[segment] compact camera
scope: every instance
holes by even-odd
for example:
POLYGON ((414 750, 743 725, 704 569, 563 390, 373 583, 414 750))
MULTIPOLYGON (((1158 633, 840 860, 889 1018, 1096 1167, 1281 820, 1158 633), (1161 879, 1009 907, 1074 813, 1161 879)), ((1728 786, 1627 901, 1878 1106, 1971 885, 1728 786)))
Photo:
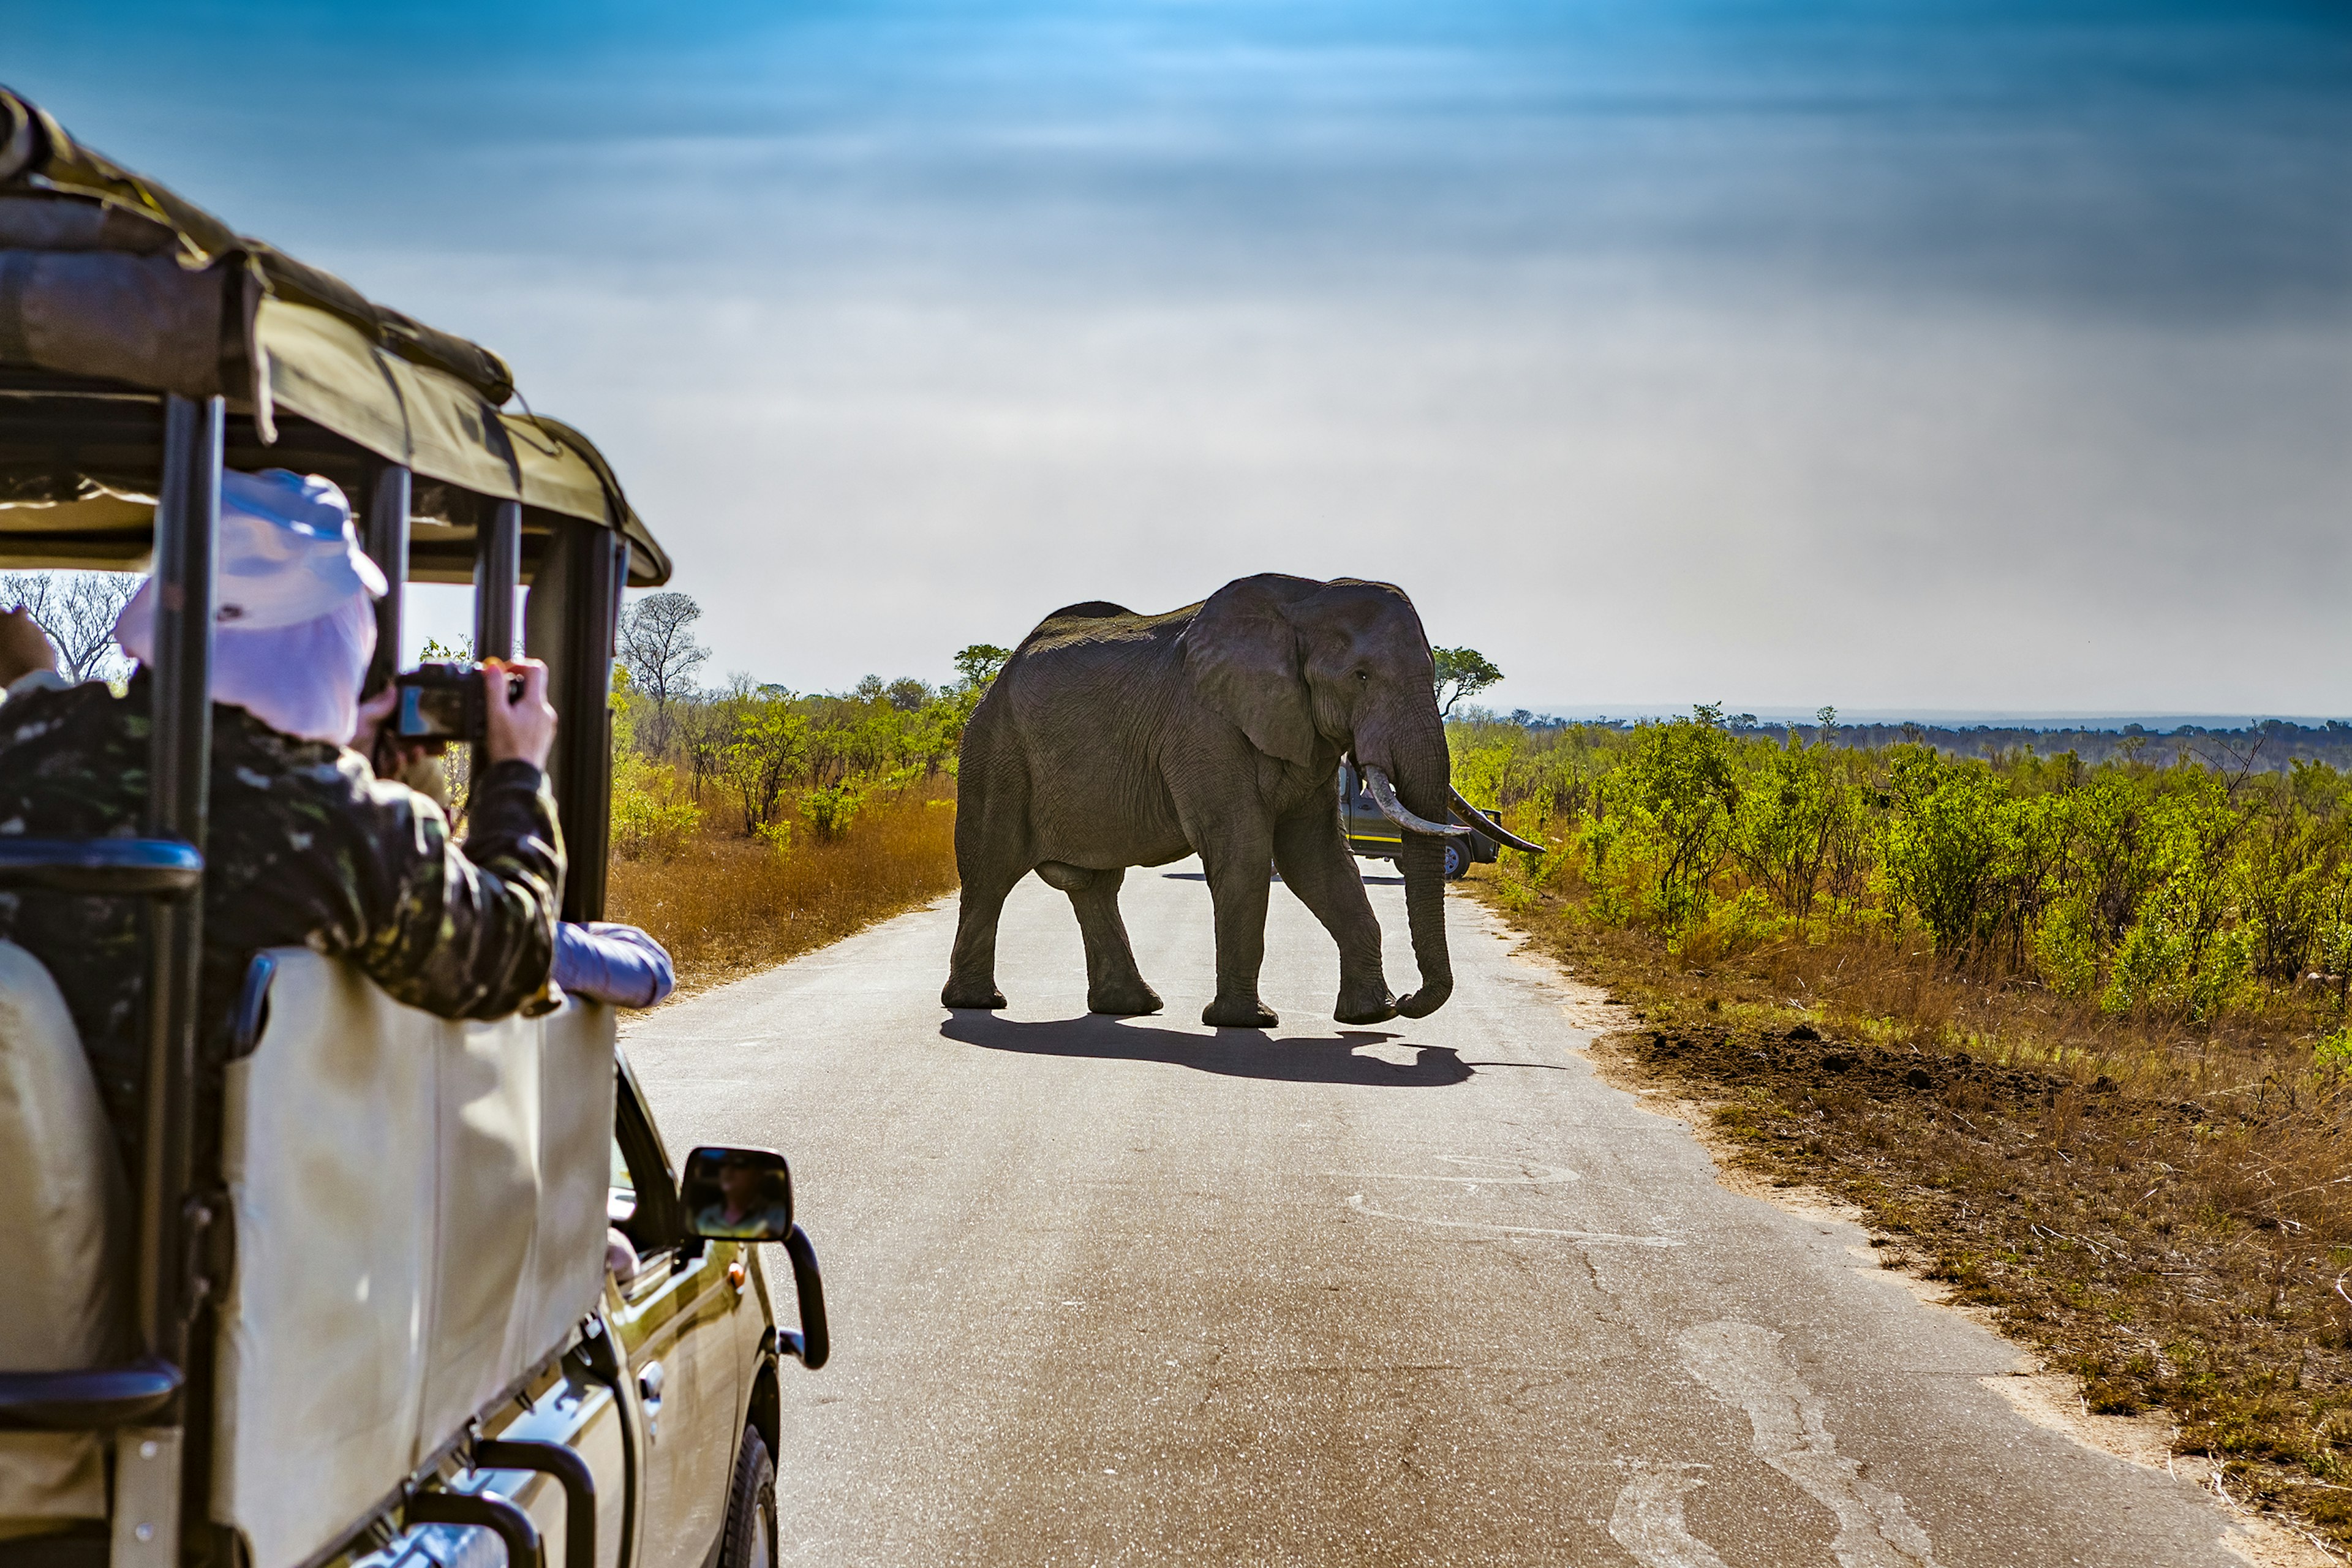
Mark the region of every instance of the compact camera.
MULTIPOLYGON (((486 694, 488 673, 481 664, 471 662, 428 662, 394 677, 398 696, 394 729, 402 739, 457 741, 480 744, 487 740, 486 694)), ((521 675, 509 673, 506 679, 509 704, 521 696, 524 684, 521 675)))

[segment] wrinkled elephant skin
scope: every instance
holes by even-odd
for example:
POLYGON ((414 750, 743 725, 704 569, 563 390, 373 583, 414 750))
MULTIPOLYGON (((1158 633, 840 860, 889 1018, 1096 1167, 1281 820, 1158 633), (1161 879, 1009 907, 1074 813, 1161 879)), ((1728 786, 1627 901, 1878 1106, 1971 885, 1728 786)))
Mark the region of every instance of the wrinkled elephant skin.
POLYGON ((1338 1021, 1361 1025, 1433 1012, 1453 989, 1443 918, 1443 840, 1407 833, 1401 861, 1421 989, 1400 1001, 1382 974, 1379 929, 1339 822, 1335 779, 1343 753, 1386 774, 1411 813, 1446 822, 1450 769, 1426 635, 1408 597, 1390 584, 1265 574, 1234 581, 1202 604, 1154 616, 1097 601, 1055 611, 1022 642, 971 718, 962 744, 955 850, 963 889, 945 1006, 1003 1007, 993 972, 998 916, 1009 890, 1031 870, 1072 899, 1084 939, 1092 1010, 1115 1014, 1156 1013, 1162 1003, 1138 970, 1117 902, 1125 868, 1202 857, 1214 908, 1217 993, 1201 1015, 1208 1025, 1267 1028, 1278 1021, 1258 998, 1270 864, 1332 935, 1341 959, 1338 1021))

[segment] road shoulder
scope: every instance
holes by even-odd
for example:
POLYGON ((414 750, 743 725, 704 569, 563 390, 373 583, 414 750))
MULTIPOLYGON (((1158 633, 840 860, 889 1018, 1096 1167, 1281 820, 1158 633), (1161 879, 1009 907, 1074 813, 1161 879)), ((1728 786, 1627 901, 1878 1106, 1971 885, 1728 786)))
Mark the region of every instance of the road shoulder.
POLYGON ((2008 1374, 1980 1380, 2024 1419, 2098 1454, 2189 1484, 2214 1512, 2224 1547, 2257 1568, 2319 1568, 2343 1560, 2298 1519, 2262 1508, 2256 1499, 2233 1490, 2226 1467, 2205 1455, 2175 1452, 2180 1427, 2161 1406, 2123 1415, 2096 1412, 2085 1397, 2086 1380, 2053 1361, 1999 1309, 1967 1301, 1951 1279, 1936 1278, 1940 1261, 1920 1235, 1897 1233, 1874 1221, 1874 1205, 1858 1203, 1809 1179, 1803 1164, 1773 1157, 1737 1131, 1748 1119, 1753 1101, 1727 1084, 1664 1068, 1650 1045, 1658 1036, 1640 1009, 1600 980, 1582 976, 1491 900, 1476 900, 1499 931, 1517 938, 1510 957, 1543 973, 1570 1026, 1590 1035, 1582 1053, 1601 1082, 1632 1095, 1644 1110, 1680 1123, 1710 1157, 1718 1183, 1730 1192, 1762 1200, 1801 1218, 1844 1221, 1868 1231, 1874 1261, 1902 1282, 1922 1304, 2000 1334, 2020 1346, 2018 1362, 2008 1374))

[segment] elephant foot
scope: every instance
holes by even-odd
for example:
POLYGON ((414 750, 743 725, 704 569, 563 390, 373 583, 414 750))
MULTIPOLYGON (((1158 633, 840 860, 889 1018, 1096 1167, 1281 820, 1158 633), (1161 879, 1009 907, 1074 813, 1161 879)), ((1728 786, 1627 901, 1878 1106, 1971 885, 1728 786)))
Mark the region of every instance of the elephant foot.
POLYGON ((1160 1013, 1163 1006, 1162 998, 1147 984, 1138 980, 1130 984, 1089 990, 1088 1009, 1090 1013, 1120 1016, 1141 1016, 1160 1013))
POLYGON ((1280 1019, 1275 1012, 1254 998, 1218 998, 1204 1008, 1202 1016, 1203 1024, 1211 1026, 1259 1029, 1277 1027, 1280 1019))
POLYGON ((1343 994, 1335 1006, 1334 1019, 1342 1025, 1358 1026, 1371 1025, 1391 1020, 1399 1015, 1395 998, 1384 986, 1376 994, 1361 994, 1352 997, 1343 994))
POLYGON ((1004 995, 992 984, 982 987, 961 984, 951 979, 944 988, 940 997, 941 1005, 952 1009, 998 1010, 1008 1005, 1004 995))

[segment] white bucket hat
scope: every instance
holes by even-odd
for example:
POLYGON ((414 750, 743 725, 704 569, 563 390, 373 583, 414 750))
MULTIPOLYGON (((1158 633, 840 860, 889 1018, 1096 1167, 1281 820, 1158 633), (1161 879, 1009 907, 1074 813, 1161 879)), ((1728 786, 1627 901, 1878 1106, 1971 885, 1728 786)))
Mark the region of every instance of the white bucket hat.
MULTIPOLYGON (((209 690, 212 700, 245 708, 272 728, 297 737, 347 745, 356 730, 358 692, 374 651, 376 627, 371 602, 388 591, 382 570, 359 549, 347 500, 338 487, 322 477, 269 469, 251 474, 233 470, 223 473, 215 647, 209 690)), ((145 663, 152 655, 155 587, 152 577, 137 593, 117 620, 114 637, 127 653, 145 663)))

